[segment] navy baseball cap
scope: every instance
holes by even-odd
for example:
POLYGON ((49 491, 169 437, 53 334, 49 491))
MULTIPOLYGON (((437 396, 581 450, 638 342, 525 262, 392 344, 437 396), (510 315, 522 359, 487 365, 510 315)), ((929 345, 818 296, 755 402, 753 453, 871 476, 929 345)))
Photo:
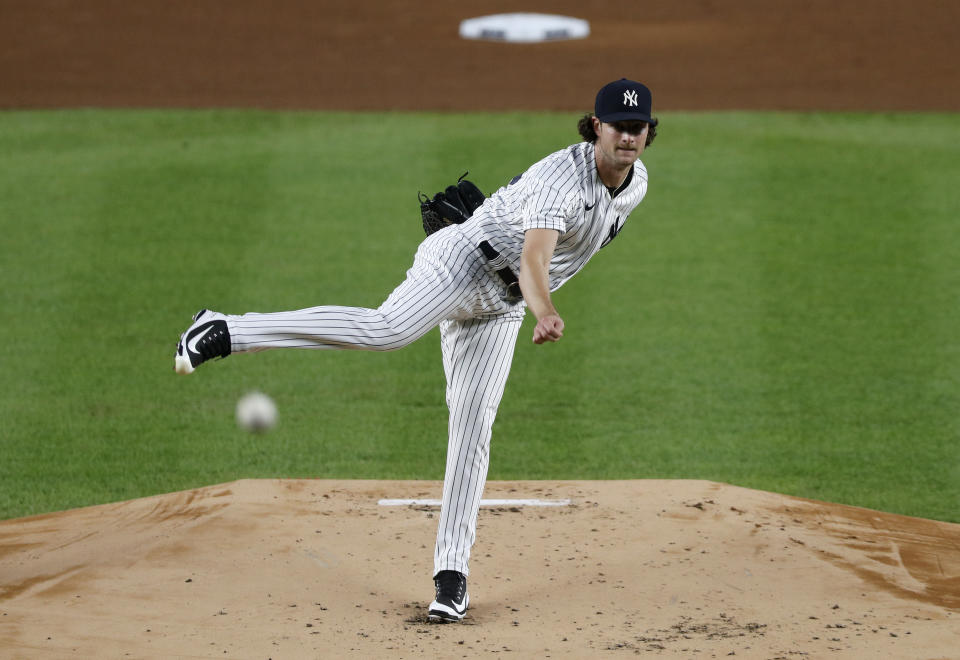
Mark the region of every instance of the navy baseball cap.
POLYGON ((657 121, 651 116, 652 96, 650 90, 641 83, 623 78, 608 84, 601 88, 596 97, 594 114, 603 122, 608 123, 627 120, 636 120, 648 122, 652 125, 656 125, 657 121))

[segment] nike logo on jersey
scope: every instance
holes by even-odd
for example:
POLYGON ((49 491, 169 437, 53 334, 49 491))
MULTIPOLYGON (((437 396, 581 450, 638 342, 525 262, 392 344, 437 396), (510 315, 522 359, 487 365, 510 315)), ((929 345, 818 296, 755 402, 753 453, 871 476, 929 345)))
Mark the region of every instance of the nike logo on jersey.
POLYGON ((197 345, 213 328, 213 324, 209 324, 204 330, 188 340, 187 345, 187 351, 190 353, 198 353, 197 349, 197 345))
POLYGON ((596 206, 596 201, 595 203, 591 205, 585 203, 584 207, 584 211, 586 212, 589 211, 596 206))

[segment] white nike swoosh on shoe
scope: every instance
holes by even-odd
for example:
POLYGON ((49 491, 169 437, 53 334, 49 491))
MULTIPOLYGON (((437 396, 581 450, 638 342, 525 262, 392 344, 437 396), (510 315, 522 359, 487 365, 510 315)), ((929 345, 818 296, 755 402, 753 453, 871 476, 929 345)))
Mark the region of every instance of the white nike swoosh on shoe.
POLYGON ((460 604, 453 602, 453 608, 452 608, 435 600, 429 607, 428 613, 432 615, 436 612, 441 614, 444 613, 457 618, 462 618, 469 604, 469 596, 465 595, 463 600, 460 604))
POLYGON ((456 612, 444 606, 438 606, 427 611, 429 619, 437 621, 441 621, 460 622, 465 616, 465 612, 456 612))
POLYGON ((198 342, 204 337, 213 329, 212 323, 208 328, 191 339, 187 343, 187 349, 188 353, 198 353, 196 347, 198 342))

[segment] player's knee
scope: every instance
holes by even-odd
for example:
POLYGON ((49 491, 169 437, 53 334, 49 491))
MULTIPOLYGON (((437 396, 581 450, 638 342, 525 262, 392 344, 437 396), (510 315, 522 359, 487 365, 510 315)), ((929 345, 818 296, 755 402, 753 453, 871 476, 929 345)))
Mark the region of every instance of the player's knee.
POLYGON ((418 328, 414 328, 406 327, 400 324, 391 323, 389 319, 385 319, 385 321, 376 333, 371 333, 368 339, 370 349, 378 351, 388 351, 397 350, 413 343, 426 332, 420 332, 418 328))

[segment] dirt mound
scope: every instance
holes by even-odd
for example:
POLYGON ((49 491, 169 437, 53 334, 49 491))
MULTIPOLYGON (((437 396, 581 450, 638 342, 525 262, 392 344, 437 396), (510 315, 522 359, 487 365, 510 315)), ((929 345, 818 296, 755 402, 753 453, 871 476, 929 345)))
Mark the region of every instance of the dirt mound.
POLYGON ((431 571, 437 508, 423 505, 382 506, 381 498, 438 498, 440 482, 312 481, 255 480, 22 519, 0 521, 0 646, 8 657, 173 657, 443 657, 512 652, 517 657, 588 657, 603 651, 654 652, 663 657, 918 657, 955 657, 960 635, 960 526, 793 498, 703 481, 490 482, 485 498, 571 500, 568 506, 537 507, 506 503, 482 508, 470 579, 471 609, 462 625, 430 625, 424 611, 432 595, 431 571))

